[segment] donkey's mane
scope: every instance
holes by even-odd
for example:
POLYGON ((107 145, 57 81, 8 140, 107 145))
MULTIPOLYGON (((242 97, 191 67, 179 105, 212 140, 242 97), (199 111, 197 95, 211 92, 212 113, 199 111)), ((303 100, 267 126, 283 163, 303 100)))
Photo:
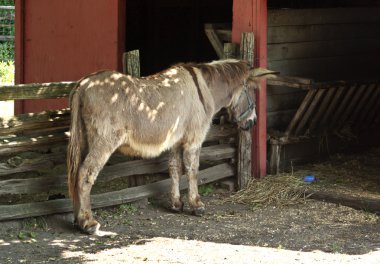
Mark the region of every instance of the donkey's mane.
POLYGON ((247 62, 233 59, 228 59, 224 60, 214 61, 210 63, 180 63, 176 64, 169 68, 148 76, 142 78, 148 79, 152 79, 162 75, 170 69, 182 67, 192 72, 191 68, 198 68, 202 73, 203 77, 208 85, 212 85, 217 80, 221 81, 227 84, 231 87, 235 87, 241 85, 243 81, 247 79, 249 75, 250 68, 247 62))

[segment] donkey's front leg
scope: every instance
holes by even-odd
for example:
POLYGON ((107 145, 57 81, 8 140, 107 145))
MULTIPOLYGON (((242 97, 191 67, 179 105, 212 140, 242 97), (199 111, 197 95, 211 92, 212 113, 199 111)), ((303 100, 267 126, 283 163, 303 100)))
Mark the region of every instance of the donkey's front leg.
POLYGON ((201 200, 198 192, 197 177, 199 166, 200 147, 192 147, 188 148, 184 148, 183 160, 189 184, 188 197, 189 195, 189 203, 190 207, 195 215, 199 216, 204 215, 205 207, 201 200))
POLYGON ((171 184, 171 206, 172 210, 178 212, 182 212, 183 210, 184 203, 181 201, 179 188, 179 184, 180 176, 181 178, 183 172, 182 167, 182 147, 178 145, 174 147, 173 147, 169 155, 169 163, 168 161, 169 169, 169 173, 172 181, 171 184))

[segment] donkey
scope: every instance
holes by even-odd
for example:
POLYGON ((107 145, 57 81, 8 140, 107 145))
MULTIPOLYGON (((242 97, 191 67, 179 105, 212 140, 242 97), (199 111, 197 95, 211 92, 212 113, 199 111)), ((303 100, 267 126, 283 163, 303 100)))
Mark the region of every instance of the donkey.
POLYGON ((124 154, 146 158, 156 157, 166 150, 170 150, 169 171, 172 180, 171 189, 171 206, 174 211, 182 211, 184 205, 180 198, 179 181, 183 168, 189 181, 188 199, 189 205, 195 215, 203 215, 205 208, 198 193, 197 178, 200 150, 209 128, 214 114, 224 107, 229 108, 233 118, 242 129, 250 129, 256 120, 254 88, 258 88, 258 80, 274 73, 269 71, 259 72, 251 69, 246 62, 235 60, 224 60, 200 64, 178 64, 164 71, 147 77, 138 78, 112 71, 101 71, 90 75, 81 79, 70 95, 71 119, 70 136, 67 159, 69 192, 73 202, 74 221, 85 233, 94 234, 99 230, 100 225, 92 216, 90 200, 91 189, 99 173, 113 152, 117 150, 124 154))

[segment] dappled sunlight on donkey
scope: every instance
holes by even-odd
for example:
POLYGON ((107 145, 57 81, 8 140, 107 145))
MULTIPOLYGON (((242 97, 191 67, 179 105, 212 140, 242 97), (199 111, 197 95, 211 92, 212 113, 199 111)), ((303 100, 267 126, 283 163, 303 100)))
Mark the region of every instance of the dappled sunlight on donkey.
POLYGON ((202 215, 205 208, 198 193, 197 178, 199 163, 200 148, 210 127, 213 115, 225 106, 241 129, 250 129, 256 120, 254 88, 258 88, 259 79, 271 76, 272 72, 262 69, 251 69, 246 62, 235 60, 224 60, 200 64, 179 64, 159 73, 147 77, 137 78, 112 71, 103 71, 95 73, 81 79, 70 95, 71 113, 71 124, 68 151, 68 181, 69 191, 73 201, 75 223, 85 232, 90 234, 97 233, 100 225, 92 216, 90 200, 91 189, 99 173, 113 152, 117 150, 127 155, 149 158, 158 156, 164 151, 170 149, 169 172, 172 180, 171 191, 171 203, 173 211, 182 211, 184 205, 180 197, 179 180, 183 170, 188 178, 189 186, 188 202, 195 215, 202 215))

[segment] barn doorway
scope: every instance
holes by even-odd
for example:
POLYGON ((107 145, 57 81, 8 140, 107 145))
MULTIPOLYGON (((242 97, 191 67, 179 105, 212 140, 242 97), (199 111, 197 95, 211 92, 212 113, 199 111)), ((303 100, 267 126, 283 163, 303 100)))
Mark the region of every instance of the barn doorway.
POLYGON ((166 68, 173 64, 180 62, 198 62, 209 61, 218 58, 206 36, 204 30, 204 23, 232 23, 232 0, 186 0, 182 1, 168 0, 159 1, 149 0, 128 0, 126 4, 126 50, 140 49, 141 62, 141 75, 144 76, 157 72, 166 68))

